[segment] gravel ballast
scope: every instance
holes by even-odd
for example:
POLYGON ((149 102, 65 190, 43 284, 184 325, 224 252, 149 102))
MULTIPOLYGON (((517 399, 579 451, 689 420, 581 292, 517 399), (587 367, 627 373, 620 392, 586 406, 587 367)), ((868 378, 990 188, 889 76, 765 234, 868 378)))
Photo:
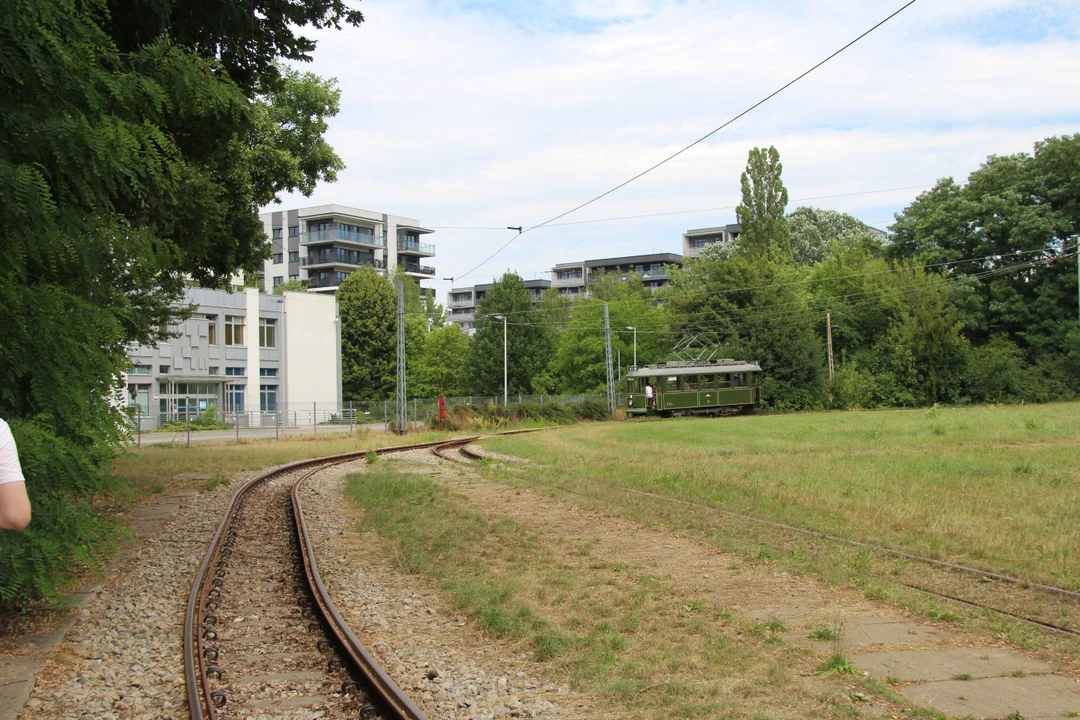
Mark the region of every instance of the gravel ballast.
POLYGON ((392 678, 433 719, 488 720, 507 717, 567 718, 591 716, 583 700, 567 687, 541 681, 545 671, 521 646, 486 636, 450 608, 446 599, 426 580, 393 567, 375 534, 362 531, 362 516, 349 507, 342 491, 346 474, 364 471, 364 463, 352 463, 318 472, 302 488, 302 501, 316 551, 321 575, 347 622, 392 678))

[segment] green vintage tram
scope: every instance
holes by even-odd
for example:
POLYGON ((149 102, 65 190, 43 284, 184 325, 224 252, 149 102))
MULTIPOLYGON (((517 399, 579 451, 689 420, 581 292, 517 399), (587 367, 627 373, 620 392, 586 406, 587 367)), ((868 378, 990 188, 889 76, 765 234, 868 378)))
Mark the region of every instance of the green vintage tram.
POLYGON ((756 362, 728 360, 661 363, 634 369, 628 374, 628 414, 640 416, 648 414, 671 415, 728 414, 757 405, 760 400, 760 381, 761 369, 756 362), (653 388, 653 402, 649 403, 646 396, 646 384, 653 388))

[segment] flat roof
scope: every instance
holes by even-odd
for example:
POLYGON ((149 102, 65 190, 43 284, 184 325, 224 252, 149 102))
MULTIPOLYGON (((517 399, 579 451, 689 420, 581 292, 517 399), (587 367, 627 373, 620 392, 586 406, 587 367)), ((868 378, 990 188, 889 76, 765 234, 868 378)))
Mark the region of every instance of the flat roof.
POLYGON ((725 361, 706 362, 690 364, 679 363, 668 366, 662 363, 656 366, 646 366, 635 369, 628 373, 628 377, 656 377, 739 372, 761 372, 760 366, 753 362, 723 360, 725 361))
POLYGON ((397 227, 398 230, 409 230, 417 232, 419 234, 429 234, 434 233, 434 230, 428 229, 423 228, 417 225, 405 224, 398 224, 397 227))
MULTIPOLYGON (((493 283, 488 283, 458 288, 452 288, 450 292, 453 293, 476 291, 484 292, 493 288, 493 283)), ((551 287, 551 281, 546 279, 532 279, 523 281, 526 287, 531 289, 540 288, 546 289, 551 287)))
POLYGON ((683 235, 687 237, 699 235, 706 235, 717 234, 723 232, 737 232, 741 231, 741 226, 737 223, 708 228, 693 229, 687 230, 683 235))
POLYGON ((683 256, 673 253, 654 253, 648 254, 608 258, 594 259, 571 263, 562 263, 555 265, 553 269, 561 269, 579 267, 602 267, 610 265, 617 265, 659 262, 670 264, 677 264, 683 262, 683 256))

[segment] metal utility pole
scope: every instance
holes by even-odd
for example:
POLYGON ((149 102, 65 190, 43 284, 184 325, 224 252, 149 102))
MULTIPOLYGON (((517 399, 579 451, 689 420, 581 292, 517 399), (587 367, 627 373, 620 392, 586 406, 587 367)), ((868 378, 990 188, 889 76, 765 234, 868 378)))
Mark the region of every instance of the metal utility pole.
POLYGON ((508 383, 507 340, 507 319, 505 315, 492 315, 492 317, 503 320, 504 330, 504 399, 504 411, 508 404, 508 383))
POLYGON ((397 354, 396 422, 398 434, 405 434, 407 430, 408 418, 406 392, 405 329, 404 293, 403 280, 399 279, 397 283, 398 297, 398 331, 397 354))
POLYGON ((637 333, 637 329, 636 326, 626 326, 626 329, 633 330, 633 346, 634 350, 633 357, 633 366, 635 370, 637 367, 637 341, 636 337, 637 333))
POLYGON ((604 302, 604 309, 605 337, 607 393, 608 399, 609 415, 614 416, 616 407, 612 352, 608 303, 604 302))
POLYGON ((831 323, 831 313, 827 313, 827 336, 828 358, 829 374, 830 382, 833 382, 834 378, 834 368, 833 349, 831 323))

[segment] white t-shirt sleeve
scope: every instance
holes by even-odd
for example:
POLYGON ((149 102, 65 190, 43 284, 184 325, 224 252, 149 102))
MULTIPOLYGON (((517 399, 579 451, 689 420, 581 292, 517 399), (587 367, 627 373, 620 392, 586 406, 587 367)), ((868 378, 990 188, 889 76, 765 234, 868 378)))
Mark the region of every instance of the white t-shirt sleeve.
POLYGON ((25 481, 21 468, 14 439, 9 427, 5 421, 0 420, 0 484, 25 481))

